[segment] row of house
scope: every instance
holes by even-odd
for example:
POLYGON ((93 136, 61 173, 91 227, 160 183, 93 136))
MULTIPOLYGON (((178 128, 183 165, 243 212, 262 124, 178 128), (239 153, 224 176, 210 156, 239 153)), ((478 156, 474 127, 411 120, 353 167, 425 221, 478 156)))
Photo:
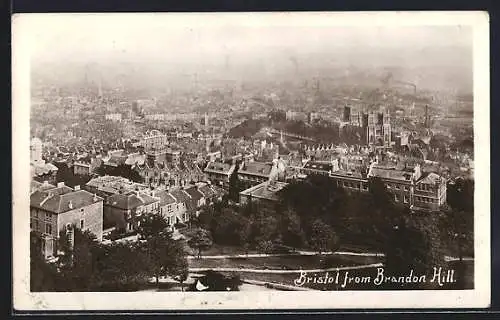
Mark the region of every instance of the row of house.
POLYGON ((280 158, 272 162, 242 161, 238 166, 235 164, 230 164, 222 162, 209 162, 203 171, 207 174, 209 180, 214 184, 222 187, 227 190, 229 187, 230 176, 237 170, 237 174, 240 184, 246 188, 248 188, 269 180, 273 173, 273 169, 278 170, 280 174, 284 172, 286 166, 280 158))
POLYGON ((62 182, 55 185, 32 181, 30 197, 30 229, 42 235, 42 250, 45 257, 49 258, 55 256, 57 252, 57 241, 60 232, 74 227, 92 232, 98 241, 102 241, 104 229, 114 228, 126 233, 136 230, 138 223, 138 218, 145 214, 160 213, 166 220, 170 228, 174 229, 176 224, 189 222, 192 217, 197 215, 201 207, 221 198, 223 193, 220 188, 203 183, 188 187, 171 190, 151 190, 143 185, 137 184, 120 177, 104 176, 90 180, 81 190, 78 185, 71 189, 62 182))
POLYGON ((200 207, 222 196, 222 191, 218 188, 205 183, 200 183, 182 188, 177 188, 170 190, 152 189, 142 184, 135 183, 125 178, 110 176, 103 176, 91 180, 84 186, 87 190, 91 190, 105 199, 104 204, 104 218, 106 222, 106 227, 112 227, 129 232, 133 231, 136 227, 136 218, 144 214, 159 212, 163 215, 172 228, 178 223, 187 223, 193 215, 196 215, 200 207))

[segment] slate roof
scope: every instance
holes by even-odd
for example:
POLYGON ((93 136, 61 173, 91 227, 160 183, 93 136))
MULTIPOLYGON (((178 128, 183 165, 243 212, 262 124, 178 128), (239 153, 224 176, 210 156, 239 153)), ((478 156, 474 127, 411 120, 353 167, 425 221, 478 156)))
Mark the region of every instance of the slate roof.
POLYGON ((370 169, 369 176, 372 177, 379 177, 385 179, 390 179, 404 181, 409 181, 412 175, 412 173, 407 171, 402 170, 390 169, 380 168, 374 167, 370 169))
POLYGON ((195 187, 191 187, 186 189, 185 188, 185 193, 186 192, 192 197, 190 198, 196 201, 201 200, 199 199, 203 198, 203 194, 195 187))
POLYGON ((156 192, 155 196, 160 198, 160 206, 164 206, 170 204, 175 203, 175 199, 166 191, 161 191, 157 193, 156 192))
POLYGON ((185 204, 188 211, 192 211, 196 210, 196 205, 195 201, 191 198, 189 194, 183 190, 176 190, 171 192, 171 193, 177 201, 178 202, 186 203, 185 204))
POLYGON ((217 194, 216 193, 209 185, 204 185, 199 188, 199 190, 202 194, 203 193, 204 196, 208 198, 213 196, 217 194))
POLYGON ((34 180, 32 181, 31 182, 31 190, 35 191, 38 190, 43 191, 51 189, 56 188, 56 186, 48 183, 42 183, 34 180))
POLYGON ((265 177, 268 177, 271 172, 272 166, 273 165, 269 163, 255 162, 251 162, 246 164, 245 165, 242 169, 240 169, 238 173, 244 174, 257 175, 265 177))
POLYGON ((103 201, 103 198, 98 197, 91 193, 84 190, 70 191, 66 192, 64 188, 57 188, 45 191, 37 191, 32 194, 30 198, 30 206, 58 214, 85 207, 99 201, 103 201), (58 189, 63 193, 57 194, 52 191, 58 189))
POLYGON ((150 204, 159 200, 152 197, 146 194, 140 194, 142 193, 137 194, 134 192, 126 194, 115 194, 109 197, 105 204, 113 207, 125 210, 131 210, 141 206, 150 204))
POLYGON ((58 168, 54 165, 50 163, 46 163, 44 164, 40 164, 32 165, 33 171, 35 175, 39 176, 53 172, 58 171, 58 168))
POLYGON ((416 183, 433 184, 439 183, 442 181, 442 177, 437 174, 433 172, 432 172, 422 176, 422 178, 416 183))
POLYGON ((226 174, 230 174, 233 172, 234 168, 234 166, 226 163, 213 162, 209 162, 207 166, 204 171, 207 172, 219 173, 226 174))
POLYGON ((191 199, 189 195, 190 194, 188 194, 182 190, 175 190, 170 192, 178 202, 185 202, 185 203, 190 201, 191 199))

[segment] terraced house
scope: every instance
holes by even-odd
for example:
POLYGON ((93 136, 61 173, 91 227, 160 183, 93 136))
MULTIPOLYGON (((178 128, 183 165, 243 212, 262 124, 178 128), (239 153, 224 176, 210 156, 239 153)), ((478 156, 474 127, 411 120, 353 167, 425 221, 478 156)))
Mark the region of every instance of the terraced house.
POLYGON ((136 230, 138 223, 138 218, 143 214, 154 213, 159 211, 160 203, 160 199, 137 191, 131 191, 123 194, 115 194, 107 198, 104 208, 104 216, 107 226, 105 227, 113 226, 117 229, 129 232, 136 230))

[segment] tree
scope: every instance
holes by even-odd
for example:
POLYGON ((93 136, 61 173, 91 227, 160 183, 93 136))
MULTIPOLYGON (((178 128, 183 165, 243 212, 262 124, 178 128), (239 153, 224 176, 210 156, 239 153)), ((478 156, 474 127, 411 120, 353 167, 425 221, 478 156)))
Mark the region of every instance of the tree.
POLYGON ((137 230, 141 237, 145 239, 158 235, 166 230, 168 226, 168 224, 165 219, 162 215, 158 213, 152 214, 144 214, 139 217, 137 230))
POLYGON ((175 274, 174 279, 180 283, 181 287, 181 291, 184 291, 184 283, 187 279, 189 275, 188 268, 187 260, 183 258, 183 262, 175 265, 171 270, 172 274, 175 274))
POLYGON ((250 223, 248 219, 240 214, 235 210, 231 208, 224 208, 217 217, 213 220, 213 227, 212 232, 213 238, 216 243, 231 245, 243 245, 245 236, 243 233, 245 232, 245 227, 250 223))
POLYGON ((474 211, 474 181, 470 179, 464 179, 460 178, 455 180, 455 182, 448 185, 447 188, 447 201, 451 208, 456 211, 463 211, 471 213, 475 212, 474 211))
POLYGON ((186 272, 187 268, 186 254, 182 245, 179 240, 174 240, 171 232, 166 229, 168 224, 161 214, 150 214, 141 216, 138 223, 138 231, 142 239, 140 249, 147 257, 146 263, 155 277, 157 286, 159 283, 159 277, 164 276, 178 276, 186 272))
POLYGON ((385 266, 387 274, 407 274, 409 270, 413 270, 415 274, 428 274, 433 271, 434 267, 444 266, 444 254, 438 224, 433 217, 403 216, 399 221, 394 224, 386 245, 385 256, 385 266))
POLYGON ((95 262, 101 248, 94 235, 88 230, 83 232, 74 226, 60 232, 58 251, 58 268, 60 272, 63 288, 58 288, 64 291, 93 291, 96 287, 97 279, 99 275, 99 271, 96 267, 95 262))
POLYGON ((238 164, 237 164, 235 169, 231 175, 230 174, 229 185, 229 199, 235 202, 239 202, 239 194, 243 189, 238 177, 238 164))
POLYGON ((282 220, 281 227, 281 233, 284 244, 293 247, 294 249, 302 246, 305 242, 305 234, 302 228, 300 216, 292 209, 286 211, 282 220))
POLYGON ((146 283, 149 273, 147 266, 145 266, 144 261, 147 261, 147 257, 137 244, 114 243, 110 245, 102 246, 102 250, 100 255, 96 257, 95 268, 98 272, 98 286, 100 290, 113 291, 119 291, 136 290, 138 286, 146 283))
POLYGON ((30 291, 35 292, 40 292, 55 291, 57 288, 58 276, 56 267, 52 264, 45 261, 41 251, 42 247, 41 242, 43 240, 40 235, 32 231, 30 234, 30 291))
POLYGON ((197 257, 201 259, 201 255, 202 251, 207 249, 212 246, 213 242, 210 234, 207 230, 200 228, 198 228, 194 230, 194 231, 191 238, 188 242, 188 245, 198 251, 197 257))
POLYGON ((320 254, 325 251, 334 251, 338 249, 338 238, 334 231, 330 226, 319 219, 316 219, 312 224, 311 228, 310 237, 310 243, 313 249, 317 251, 320 254))

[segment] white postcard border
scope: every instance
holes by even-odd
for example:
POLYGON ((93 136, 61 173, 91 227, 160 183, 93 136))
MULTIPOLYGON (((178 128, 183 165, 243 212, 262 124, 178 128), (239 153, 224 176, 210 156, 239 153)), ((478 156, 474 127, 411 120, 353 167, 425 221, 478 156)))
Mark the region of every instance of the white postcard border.
MULTIPOLYGON (((36 38, 31 37, 30 19, 45 19, 49 24, 52 19, 66 18, 75 14, 23 14, 13 16, 12 30, 13 104, 12 112, 13 130, 13 255, 13 283, 14 309, 19 310, 172 310, 269 309, 362 308, 450 308, 487 307, 490 303, 490 210, 489 83, 489 20, 487 12, 443 12, 369 12, 347 13, 241 13, 171 14, 169 18, 172 24, 187 23, 229 25, 233 23, 253 25, 259 24, 274 25, 286 24, 316 26, 340 25, 351 26, 383 25, 406 26, 468 25, 473 27, 474 37, 474 107, 475 167, 475 289, 458 291, 398 291, 272 292, 268 291, 254 292, 206 292, 202 293, 180 292, 124 293, 29 293, 29 203, 29 152, 30 100, 29 91, 30 46, 36 43, 36 38)), ((132 16, 147 19, 160 14, 93 14, 96 19, 128 19, 132 16)), ((82 17, 91 14, 76 14, 82 17)))

